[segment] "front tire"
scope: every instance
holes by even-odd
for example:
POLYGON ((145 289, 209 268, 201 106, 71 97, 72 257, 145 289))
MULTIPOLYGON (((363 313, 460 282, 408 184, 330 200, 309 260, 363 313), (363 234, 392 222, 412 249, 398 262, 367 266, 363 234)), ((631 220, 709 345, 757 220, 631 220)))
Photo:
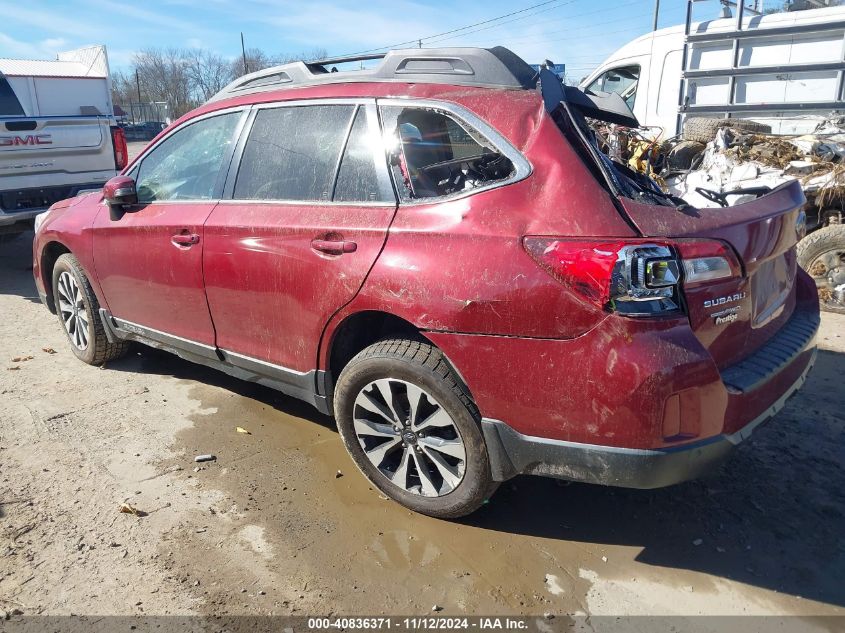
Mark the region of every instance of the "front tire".
POLYGON ((340 374, 335 391, 335 412, 340 435, 353 460, 365 476, 387 496, 414 511, 439 518, 457 518, 471 513, 486 501, 498 485, 492 481, 486 447, 480 427, 480 415, 467 390, 440 351, 429 343, 393 338, 373 344, 354 357, 340 374))
POLYGON ((78 358, 87 364, 98 365, 122 357, 128 350, 129 342, 112 343, 108 341, 99 313, 99 303, 89 281, 75 256, 66 252, 58 258, 53 269, 53 296, 58 317, 70 343, 71 349, 78 358))

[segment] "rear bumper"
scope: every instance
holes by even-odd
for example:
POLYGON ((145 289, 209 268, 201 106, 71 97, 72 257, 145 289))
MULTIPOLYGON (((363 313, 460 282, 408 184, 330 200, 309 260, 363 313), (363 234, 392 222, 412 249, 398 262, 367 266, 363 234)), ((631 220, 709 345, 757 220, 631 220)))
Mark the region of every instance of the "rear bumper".
POLYGON ((5 212, 0 208, 0 227, 10 227, 18 225, 21 231, 31 227, 35 217, 46 210, 42 208, 38 209, 28 209, 24 211, 16 212, 5 212))
POLYGON ((780 411, 789 399, 803 385, 816 357, 816 349, 811 347, 809 360, 800 376, 771 406, 735 433, 717 435, 691 444, 661 449, 634 449, 570 442, 523 435, 499 420, 483 419, 482 428, 488 449, 493 479, 503 481, 518 474, 533 474, 589 483, 644 489, 664 487, 699 477, 716 468, 726 460, 737 445, 749 437, 756 428, 780 411))
POLYGON ((569 340, 543 340, 437 333, 428 334, 457 368, 479 407, 494 479, 501 481, 523 472, 580 481, 638 488, 661 487, 694 478, 718 466, 752 431, 782 408, 789 397, 803 384, 816 356, 815 337, 819 324, 818 299, 813 281, 802 271, 798 278, 797 301, 792 317, 767 343, 738 364, 720 370, 684 320, 643 321, 611 316, 585 335, 569 340), (504 371, 489 371, 500 366, 504 371))
POLYGON ((0 227, 20 224, 24 228, 30 224, 37 215, 47 210, 51 205, 60 200, 76 197, 81 191, 102 189, 103 182, 91 182, 82 184, 54 186, 5 191, 0 191, 0 201, 5 200, 12 202, 19 199, 31 200, 38 199, 38 206, 19 210, 12 208, 5 209, 0 203, 0 227))

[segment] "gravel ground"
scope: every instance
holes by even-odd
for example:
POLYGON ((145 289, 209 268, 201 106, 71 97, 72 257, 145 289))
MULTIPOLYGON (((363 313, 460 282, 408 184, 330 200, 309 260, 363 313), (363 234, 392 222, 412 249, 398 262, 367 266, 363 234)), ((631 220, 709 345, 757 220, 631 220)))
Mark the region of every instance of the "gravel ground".
POLYGON ((139 346, 126 358, 100 369, 76 361, 55 318, 38 301, 31 275, 29 233, 0 251, 0 610, 45 614, 427 614, 435 604, 446 614, 845 614, 845 480, 843 476, 845 391, 840 386, 845 363, 845 316, 823 315, 818 362, 806 385, 777 418, 757 432, 718 473, 705 480, 656 491, 619 490, 526 477, 506 483, 485 508, 455 524, 415 515, 380 497, 353 468, 329 419, 283 395, 139 346), (218 461, 197 466, 192 458, 199 453, 215 453, 218 461), (124 502, 139 510, 138 516, 117 511, 124 502))

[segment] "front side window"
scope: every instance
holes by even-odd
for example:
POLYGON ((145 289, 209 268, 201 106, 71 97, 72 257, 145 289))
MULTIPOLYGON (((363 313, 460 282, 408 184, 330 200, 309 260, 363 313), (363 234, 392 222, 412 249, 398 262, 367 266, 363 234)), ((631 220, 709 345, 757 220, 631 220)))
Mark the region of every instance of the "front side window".
POLYGON ((629 66, 609 70, 601 74, 592 82, 588 85, 589 90, 604 92, 613 92, 619 94, 626 102, 629 108, 633 109, 635 100, 640 72, 640 66, 629 66))
POLYGON ((141 162, 136 180, 139 203, 173 200, 205 200, 214 198, 215 188, 223 161, 229 154, 236 128, 242 112, 232 112, 200 120, 176 131, 153 149, 141 162))
POLYGON ((409 200, 447 196, 467 191, 509 178, 515 171, 513 163, 477 131, 446 113, 434 108, 387 106, 381 108, 385 133, 390 143, 390 162, 395 182, 403 200, 409 200))
POLYGON ((257 115, 245 147, 234 190, 234 199, 245 200, 330 201, 332 197, 338 162, 356 105, 315 105, 280 107, 261 110, 257 115))

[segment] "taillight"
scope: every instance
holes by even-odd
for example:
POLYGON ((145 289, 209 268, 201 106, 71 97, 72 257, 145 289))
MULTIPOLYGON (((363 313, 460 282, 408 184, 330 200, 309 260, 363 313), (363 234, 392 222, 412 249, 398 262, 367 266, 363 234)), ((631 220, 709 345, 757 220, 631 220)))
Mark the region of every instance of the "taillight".
POLYGON ((664 243, 624 240, 590 241, 564 240, 548 237, 525 237, 524 248, 538 264, 556 279, 599 308, 618 312, 630 316, 649 316, 679 311, 681 303, 680 294, 681 286, 693 285, 740 275, 739 263, 728 247, 720 242, 685 240, 664 243))
POLYGON ((123 129, 119 127, 112 127, 111 131, 114 153, 115 168, 118 172, 122 170, 128 165, 128 148, 125 133, 123 129))
POLYGON ((703 240, 681 240, 675 244, 683 263, 685 287, 697 286, 704 283, 729 279, 741 275, 741 269, 734 253, 726 244, 717 241, 703 240))

